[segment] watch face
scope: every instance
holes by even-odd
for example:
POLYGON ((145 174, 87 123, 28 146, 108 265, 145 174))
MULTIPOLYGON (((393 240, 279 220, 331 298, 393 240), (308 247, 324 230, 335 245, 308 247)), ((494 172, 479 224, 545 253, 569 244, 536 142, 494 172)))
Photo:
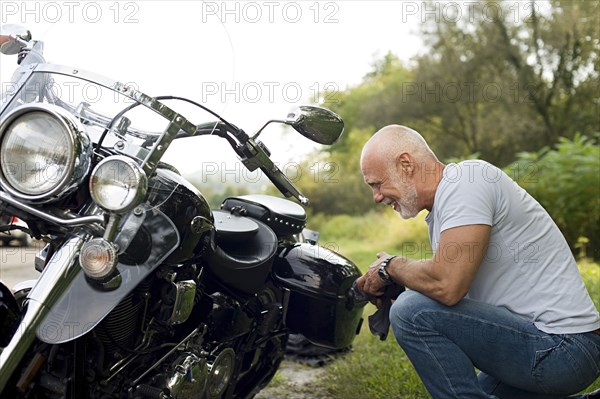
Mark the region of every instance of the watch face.
POLYGON ((383 281, 387 283, 392 283, 391 278, 385 269, 385 265, 381 265, 379 268, 378 273, 380 277, 383 281))

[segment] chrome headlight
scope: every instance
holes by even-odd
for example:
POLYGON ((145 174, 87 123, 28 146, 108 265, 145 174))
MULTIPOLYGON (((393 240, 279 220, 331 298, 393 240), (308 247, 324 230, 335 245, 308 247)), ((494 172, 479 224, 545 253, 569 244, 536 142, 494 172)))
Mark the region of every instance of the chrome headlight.
POLYGON ((95 168, 92 173, 90 180, 90 192, 93 199, 99 206, 108 211, 119 213, 126 212, 137 206, 143 199, 147 191, 148 183, 146 174, 140 166, 133 160, 125 156, 118 155, 109 157, 101 161, 95 168))
POLYGON ((47 201, 58 198, 78 186, 89 171, 92 145, 82 126, 76 118, 63 108, 48 104, 26 104, 15 109, 0 122, 0 183, 5 190, 19 198, 35 201, 47 201))

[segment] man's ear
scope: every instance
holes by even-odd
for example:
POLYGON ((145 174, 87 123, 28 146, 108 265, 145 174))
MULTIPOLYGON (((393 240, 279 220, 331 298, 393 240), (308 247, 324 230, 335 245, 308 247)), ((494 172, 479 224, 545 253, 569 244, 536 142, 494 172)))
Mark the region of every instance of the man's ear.
POLYGON ((396 167, 398 171, 402 171, 405 175, 410 176, 414 173, 415 164, 414 166, 414 160, 410 154, 406 152, 401 152, 396 158, 396 167))

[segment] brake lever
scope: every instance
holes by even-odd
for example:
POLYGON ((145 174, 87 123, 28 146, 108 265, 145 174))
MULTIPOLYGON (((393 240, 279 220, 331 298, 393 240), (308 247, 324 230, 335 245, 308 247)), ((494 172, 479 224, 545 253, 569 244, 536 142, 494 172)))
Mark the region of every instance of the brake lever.
POLYGON ((270 152, 262 142, 258 142, 250 137, 240 148, 239 154, 242 162, 250 172, 260 168, 284 196, 289 197, 293 196, 299 200, 302 205, 309 205, 309 199, 302 194, 282 171, 277 166, 270 158, 270 152))
POLYGON ((224 138, 228 141, 247 169, 252 172, 259 168, 265 173, 270 180, 284 196, 289 197, 294 196, 301 204, 305 205, 309 204, 309 199, 300 192, 289 179, 274 163, 270 158, 270 152, 264 144, 253 137, 249 137, 243 130, 222 121, 220 121, 215 124, 209 123, 196 126, 196 134, 202 134, 208 132, 224 138))

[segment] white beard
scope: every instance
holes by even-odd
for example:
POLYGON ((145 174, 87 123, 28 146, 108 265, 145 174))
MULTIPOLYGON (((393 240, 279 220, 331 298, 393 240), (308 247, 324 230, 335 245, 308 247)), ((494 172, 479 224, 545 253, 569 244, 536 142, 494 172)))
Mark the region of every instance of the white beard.
POLYGON ((404 219, 408 219, 413 218, 418 215, 419 211, 418 206, 418 195, 415 186, 410 184, 404 183, 398 180, 397 185, 402 188, 403 193, 402 197, 401 202, 393 201, 391 204, 395 211, 404 219))

